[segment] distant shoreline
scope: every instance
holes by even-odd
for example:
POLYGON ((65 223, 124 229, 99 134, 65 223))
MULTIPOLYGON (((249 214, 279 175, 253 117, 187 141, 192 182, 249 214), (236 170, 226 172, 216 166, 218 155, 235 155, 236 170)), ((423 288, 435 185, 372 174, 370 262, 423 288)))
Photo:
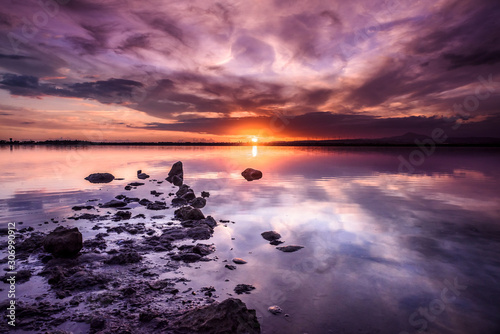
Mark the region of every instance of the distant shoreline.
MULTIPOLYGON (((218 142, 211 143, 195 142, 97 142, 75 141, 48 141, 38 142, 32 141, 14 142, 0 141, 0 146, 200 146, 204 147, 217 146, 229 147, 238 146, 267 146, 290 147, 419 147, 416 143, 408 142, 404 143, 372 142, 361 140, 352 140, 352 142, 346 141, 327 142, 319 141, 295 142, 285 142, 253 143, 240 143, 218 142)), ((467 143, 463 142, 439 143, 433 143, 437 147, 500 147, 500 141, 490 143, 484 142, 467 143)))

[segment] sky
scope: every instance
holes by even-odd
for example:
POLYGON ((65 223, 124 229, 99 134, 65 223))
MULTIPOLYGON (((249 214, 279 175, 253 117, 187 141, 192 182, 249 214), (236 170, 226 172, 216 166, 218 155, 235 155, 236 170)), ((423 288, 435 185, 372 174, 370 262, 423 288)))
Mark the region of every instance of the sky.
POLYGON ((500 4, 497 0, 367 0, 361 1, 287 0, 221 1, 203 0, 182 1, 154 0, 0 0, 0 139, 14 138, 18 140, 73 139, 100 141, 245 141, 255 137, 261 141, 307 139, 374 138, 403 135, 409 131, 431 136, 433 130, 441 129, 450 137, 488 136, 500 137, 500 4))

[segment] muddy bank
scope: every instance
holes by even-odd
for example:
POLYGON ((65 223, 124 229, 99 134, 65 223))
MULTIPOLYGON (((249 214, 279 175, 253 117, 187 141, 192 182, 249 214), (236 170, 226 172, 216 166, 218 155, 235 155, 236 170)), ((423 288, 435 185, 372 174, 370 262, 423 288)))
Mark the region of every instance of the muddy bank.
MULTIPOLYGON (((173 167, 167 178, 173 185, 159 181, 140 171, 136 175, 146 183, 130 182, 130 187, 110 201, 90 199, 85 203, 75 203, 73 215, 52 223, 57 224, 50 232, 43 233, 32 228, 18 229, 16 242, 17 270, 16 280, 19 289, 27 285, 49 287, 44 290, 36 289, 28 293, 30 298, 16 298, 16 329, 21 332, 64 333, 66 328, 83 333, 250 333, 260 333, 260 327, 254 310, 248 310, 242 300, 231 298, 219 302, 217 292, 211 285, 196 290, 190 287, 190 280, 179 273, 178 268, 195 265, 201 262, 218 260, 213 254, 216 246, 209 242, 217 223, 216 219, 203 213, 209 194, 203 190, 200 196, 184 182, 182 163, 178 162, 173 167), (134 189, 140 186, 161 186, 160 191, 151 190, 149 198, 133 197, 134 189), (81 233, 78 228, 88 223, 96 234, 81 233), (137 213, 145 210, 152 214, 137 213)), ((3 321, 0 330, 13 330, 3 321)), ((238 285, 245 286, 244 282, 234 282, 235 292, 238 285)), ((8 306, 3 301, 0 309, 4 312, 8 306)), ((0 249, 6 249, 7 243, 1 242, 0 249)), ((244 289, 247 294, 252 289, 244 289)), ((6 263, 6 258, 0 261, 6 263)))

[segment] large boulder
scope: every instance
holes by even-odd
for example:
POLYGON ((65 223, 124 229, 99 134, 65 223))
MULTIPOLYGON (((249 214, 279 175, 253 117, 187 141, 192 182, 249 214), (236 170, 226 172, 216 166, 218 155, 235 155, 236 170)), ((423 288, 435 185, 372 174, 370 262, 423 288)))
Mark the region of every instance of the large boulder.
POLYGON ((191 207, 192 206, 185 206, 178 209, 174 212, 174 213, 176 217, 182 220, 200 220, 205 218, 204 214, 199 209, 191 207))
POLYGON ((181 161, 177 161, 179 162, 174 163, 171 169, 168 174, 168 177, 165 179, 169 182, 175 185, 176 186, 182 186, 183 182, 183 166, 181 161))
POLYGON ((194 309, 187 312, 177 317, 171 322, 171 326, 183 333, 209 333, 213 334, 217 333, 248 334, 255 334, 260 333, 260 325, 257 319, 256 311, 247 309, 246 305, 239 299, 229 298, 220 303, 194 309))
POLYGON ((251 168, 246 168, 241 174, 247 181, 251 181, 256 180, 262 178, 263 175, 261 171, 251 168))
POLYGON ((112 174, 108 173, 95 173, 91 174, 87 177, 85 179, 92 183, 108 183, 114 180, 115 178, 112 174))
POLYGON ((83 245, 82 239, 82 235, 77 228, 67 228, 60 226, 53 231, 48 235, 44 238, 43 245, 44 249, 56 257, 74 257, 82 249, 83 245))

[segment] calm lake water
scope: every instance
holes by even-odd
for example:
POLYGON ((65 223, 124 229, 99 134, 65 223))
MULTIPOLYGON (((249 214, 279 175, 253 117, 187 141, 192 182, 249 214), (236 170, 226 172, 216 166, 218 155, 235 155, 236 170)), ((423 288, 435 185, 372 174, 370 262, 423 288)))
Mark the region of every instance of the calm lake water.
MULTIPOLYGON (((120 194, 139 197, 150 196, 148 189, 124 191, 125 184, 136 180, 136 171, 140 169, 159 180, 163 180, 174 162, 181 160, 184 164, 185 182, 197 192, 209 191, 211 195, 203 212, 219 220, 229 220, 235 223, 219 224, 209 241, 216 245, 218 261, 203 262, 181 269, 194 288, 213 284, 221 301, 228 297, 237 283, 253 284, 256 288, 251 294, 238 296, 251 308, 256 309, 264 333, 417 333, 424 328, 427 333, 500 333, 500 151, 495 149, 467 148, 440 148, 411 174, 400 173, 398 156, 407 158, 413 149, 389 148, 192 147, 123 147, 0 147, 0 216, 3 228, 10 221, 20 221, 41 231, 51 230, 58 225, 42 222, 72 216, 71 206, 84 204, 90 199, 109 200, 120 194), (294 253, 281 253, 259 235, 268 229, 280 232, 284 245, 297 244, 305 247, 294 253), (108 172, 125 179, 105 184, 91 184, 83 178, 94 172, 108 172), (248 182, 239 175, 247 167, 259 168, 265 174, 261 180, 248 182), (225 261, 239 256, 249 262, 233 271, 224 269, 225 261), (283 309, 283 314, 274 317, 266 309, 275 303, 283 309)), ((86 238, 95 234, 92 222, 68 220, 61 225, 77 226, 86 238)), ((37 292, 34 284, 44 285, 43 279, 35 278, 17 288, 26 297, 37 292)), ((171 185, 164 182, 157 190, 171 191, 171 185)), ((143 210, 148 219, 159 212, 143 210)), ((174 214, 171 208, 165 212, 167 221, 174 214)))

